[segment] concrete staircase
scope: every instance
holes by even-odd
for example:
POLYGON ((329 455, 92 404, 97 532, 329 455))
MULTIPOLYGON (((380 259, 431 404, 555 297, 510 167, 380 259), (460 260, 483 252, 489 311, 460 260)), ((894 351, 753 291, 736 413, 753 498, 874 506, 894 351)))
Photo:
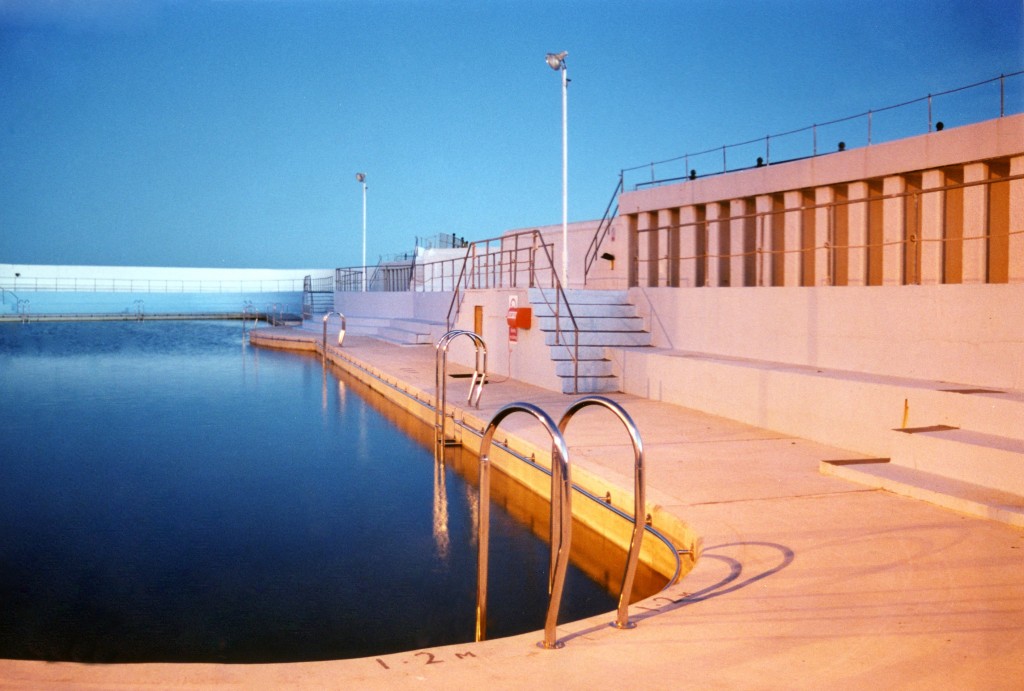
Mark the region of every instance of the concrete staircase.
POLYGON ((880 458, 873 462, 827 461, 821 463, 822 472, 951 508, 966 513, 1024 527, 1024 425, 1024 397, 1023 393, 941 384, 925 398, 926 422, 935 423, 893 429, 889 458, 880 458))
POLYGON ((614 374, 612 361, 607 357, 607 349, 613 347, 651 346, 651 334, 643 329, 643 320, 637 315, 636 308, 628 302, 626 291, 595 290, 566 290, 566 298, 579 331, 578 366, 578 383, 573 359, 576 354, 576 333, 573 326, 573 319, 563 312, 555 317, 555 290, 529 289, 528 296, 539 329, 543 332, 562 385, 562 393, 603 393, 620 391, 619 378, 614 374), (561 333, 556 332, 560 325, 561 333))
POLYGON ((623 392, 687 407, 855 452, 856 457, 821 460, 820 472, 918 499, 969 514, 1024 528, 1024 392, 937 381, 871 374, 660 348, 620 351, 613 356, 620 359, 623 392))

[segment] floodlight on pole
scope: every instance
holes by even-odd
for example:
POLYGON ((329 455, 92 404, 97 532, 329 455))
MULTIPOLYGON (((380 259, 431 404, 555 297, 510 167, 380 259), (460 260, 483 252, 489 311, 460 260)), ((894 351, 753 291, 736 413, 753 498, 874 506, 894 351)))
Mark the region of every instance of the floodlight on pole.
POLYGON ((367 196, 366 174, 359 171, 356 175, 356 179, 362 186, 362 291, 365 292, 367 287, 366 244, 366 200, 367 196))
POLYGON ((546 58, 547 63, 552 69, 561 72, 562 90, 562 158, 563 162, 562 179, 562 233, 563 239, 562 262, 562 285, 568 289, 569 282, 568 265, 567 201, 568 195, 568 159, 567 136, 567 68, 565 60, 568 54, 567 50, 557 53, 547 53, 546 58))

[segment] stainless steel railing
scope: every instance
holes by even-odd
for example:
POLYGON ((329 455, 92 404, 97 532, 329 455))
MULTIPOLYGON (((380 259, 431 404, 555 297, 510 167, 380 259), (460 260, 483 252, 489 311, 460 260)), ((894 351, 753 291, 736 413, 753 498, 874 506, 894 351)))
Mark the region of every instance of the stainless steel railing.
POLYGON ((625 410, 613 400, 599 396, 588 396, 578 400, 567 409, 557 426, 564 436, 567 425, 576 412, 586 407, 594 405, 606 408, 615 414, 624 425, 632 441, 634 452, 634 504, 633 529, 618 604, 616 620, 611 624, 617 628, 623 629, 636 627, 628 618, 628 608, 640 553, 646 521, 646 506, 643 444, 637 426, 625 410))
POLYGON ((341 313, 336 311, 332 311, 325 314, 322 320, 322 348, 323 360, 326 361, 327 351, 327 329, 328 321, 331 316, 336 315, 340 318, 341 324, 338 336, 338 347, 341 347, 345 336, 346 328, 346 317, 341 313))
POLYGON ((544 638, 538 645, 547 649, 559 648, 565 645, 557 641, 556 630, 557 618, 563 592, 571 544, 572 513, 571 508, 571 481, 567 450, 563 436, 549 415, 537 406, 529 403, 511 403, 501 408, 493 417, 485 430, 480 449, 478 525, 478 578, 476 620, 476 641, 486 639, 487 617, 487 591, 489 540, 490 486, 490 449, 495 431, 504 419, 515 412, 524 412, 533 415, 547 430, 552 439, 551 508, 551 555, 552 570, 549 576, 549 602, 545 619, 544 638))
POLYGON ((485 341, 476 333, 464 330, 452 330, 443 335, 436 344, 435 363, 435 442, 443 446, 447 440, 446 430, 447 414, 447 356, 448 348, 452 341, 461 336, 467 336, 473 343, 476 350, 475 365, 466 404, 478 408, 487 374, 487 353, 485 341))
POLYGON ((556 426, 548 414, 533 404, 520 402, 506 405, 496 413, 484 431, 480 449, 478 528, 478 575, 476 641, 486 638, 488 560, 489 556, 490 449, 496 429, 506 417, 518 411, 533 415, 547 430, 552 440, 551 475, 549 602, 545 621, 544 638, 538 645, 547 649, 563 647, 556 637, 557 617, 563 591, 571 544, 572 511, 571 506, 572 487, 568 447, 564 436, 567 426, 576 413, 589 406, 599 406, 611 411, 624 425, 632 441, 634 452, 634 504, 633 527, 619 598, 616 618, 612 625, 621 629, 635 628, 635 623, 629 622, 628 609, 646 525, 646 500, 643 444, 636 424, 624 409, 616 402, 602 396, 587 396, 578 400, 568 408, 556 426))

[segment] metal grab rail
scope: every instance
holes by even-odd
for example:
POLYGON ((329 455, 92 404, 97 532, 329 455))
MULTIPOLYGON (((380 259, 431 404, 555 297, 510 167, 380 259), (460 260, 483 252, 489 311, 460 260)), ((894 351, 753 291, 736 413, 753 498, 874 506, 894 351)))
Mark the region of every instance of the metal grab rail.
POLYGON ((592 239, 584 259, 584 285, 586 285, 589 273, 598 256, 601 246, 606 236, 612 228, 618 215, 618 198, 624 187, 624 175, 621 171, 614 191, 609 201, 604 214, 592 239))
POLYGON ((332 311, 325 314, 322 320, 323 329, 322 338, 322 345, 323 359, 326 360, 327 348, 327 325, 329 318, 333 315, 339 316, 341 320, 341 325, 338 336, 338 346, 341 347, 343 342, 346 331, 346 317, 341 313, 336 311, 332 311))
MULTIPOLYGON (((567 315, 572 326, 573 336, 573 349, 569 352, 573 362, 573 394, 579 393, 579 352, 580 330, 563 287, 558 278, 557 274, 553 272, 553 289, 555 293, 555 303, 552 310, 555 317, 555 345, 563 345, 564 336, 562 330, 561 305, 564 304, 567 315)), ((549 263, 553 268, 554 262, 547 245, 541 243, 540 247, 544 251, 549 263)), ((548 307, 553 307, 545 294, 543 288, 538 287, 538 291, 548 307)), ((534 231, 539 236, 539 231, 534 231)))
MULTIPOLYGON (((558 427, 563 436, 571 418, 582 408, 593 405, 601 406, 608 409, 616 415, 624 425, 632 440, 635 458, 634 467, 634 525, 621 587, 616 619, 611 625, 621 629, 633 628, 637 625, 628 620, 628 607, 640 553, 645 526, 646 510, 643 444, 637 427, 633 420, 619 404, 605 397, 597 396, 588 396, 578 400, 568 408, 559 422, 558 427)), ((553 504, 552 511, 556 510, 553 504)))
POLYGON ((571 501, 571 481, 567 449, 564 438, 550 416, 537 406, 527 403, 512 403, 501 408, 493 417, 485 430, 480 449, 478 526, 478 579, 476 621, 476 641, 482 641, 486 638, 487 585, 489 541, 490 465, 489 453, 495 431, 504 418, 515 412, 525 412, 534 416, 545 427, 552 439, 551 480, 551 555, 552 571, 549 575, 549 603, 545 621, 544 638, 538 645, 546 649, 561 648, 564 644, 557 641, 556 634, 557 619, 569 560, 572 522, 571 501))
POLYGON ((475 332, 464 330, 453 330, 444 334, 435 346, 435 442, 439 444, 444 444, 446 437, 447 403, 447 354, 450 343, 458 337, 465 335, 473 341, 476 349, 476 356, 474 370, 467 399, 467 405, 478 408, 487 373, 487 353, 485 341, 475 332))

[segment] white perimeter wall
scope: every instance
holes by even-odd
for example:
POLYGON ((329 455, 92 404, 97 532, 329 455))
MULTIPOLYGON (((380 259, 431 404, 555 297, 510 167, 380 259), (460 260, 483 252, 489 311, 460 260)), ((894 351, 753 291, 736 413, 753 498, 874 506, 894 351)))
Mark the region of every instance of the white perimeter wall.
POLYGON ((333 275, 333 269, 269 269, 223 268, 158 267, 97 266, 91 265, 54 265, 0 264, 0 281, 7 289, 15 290, 10 284, 16 280, 26 290, 32 286, 32 281, 50 279, 60 279, 64 281, 72 279, 135 280, 164 281, 265 281, 302 280, 307 274, 316 277, 333 275))
POLYGON ((630 297, 652 331, 655 346, 693 352, 893 376, 963 383, 992 388, 1024 390, 1024 284, 995 285, 790 288, 705 288, 685 290, 666 288, 631 288, 630 297))

